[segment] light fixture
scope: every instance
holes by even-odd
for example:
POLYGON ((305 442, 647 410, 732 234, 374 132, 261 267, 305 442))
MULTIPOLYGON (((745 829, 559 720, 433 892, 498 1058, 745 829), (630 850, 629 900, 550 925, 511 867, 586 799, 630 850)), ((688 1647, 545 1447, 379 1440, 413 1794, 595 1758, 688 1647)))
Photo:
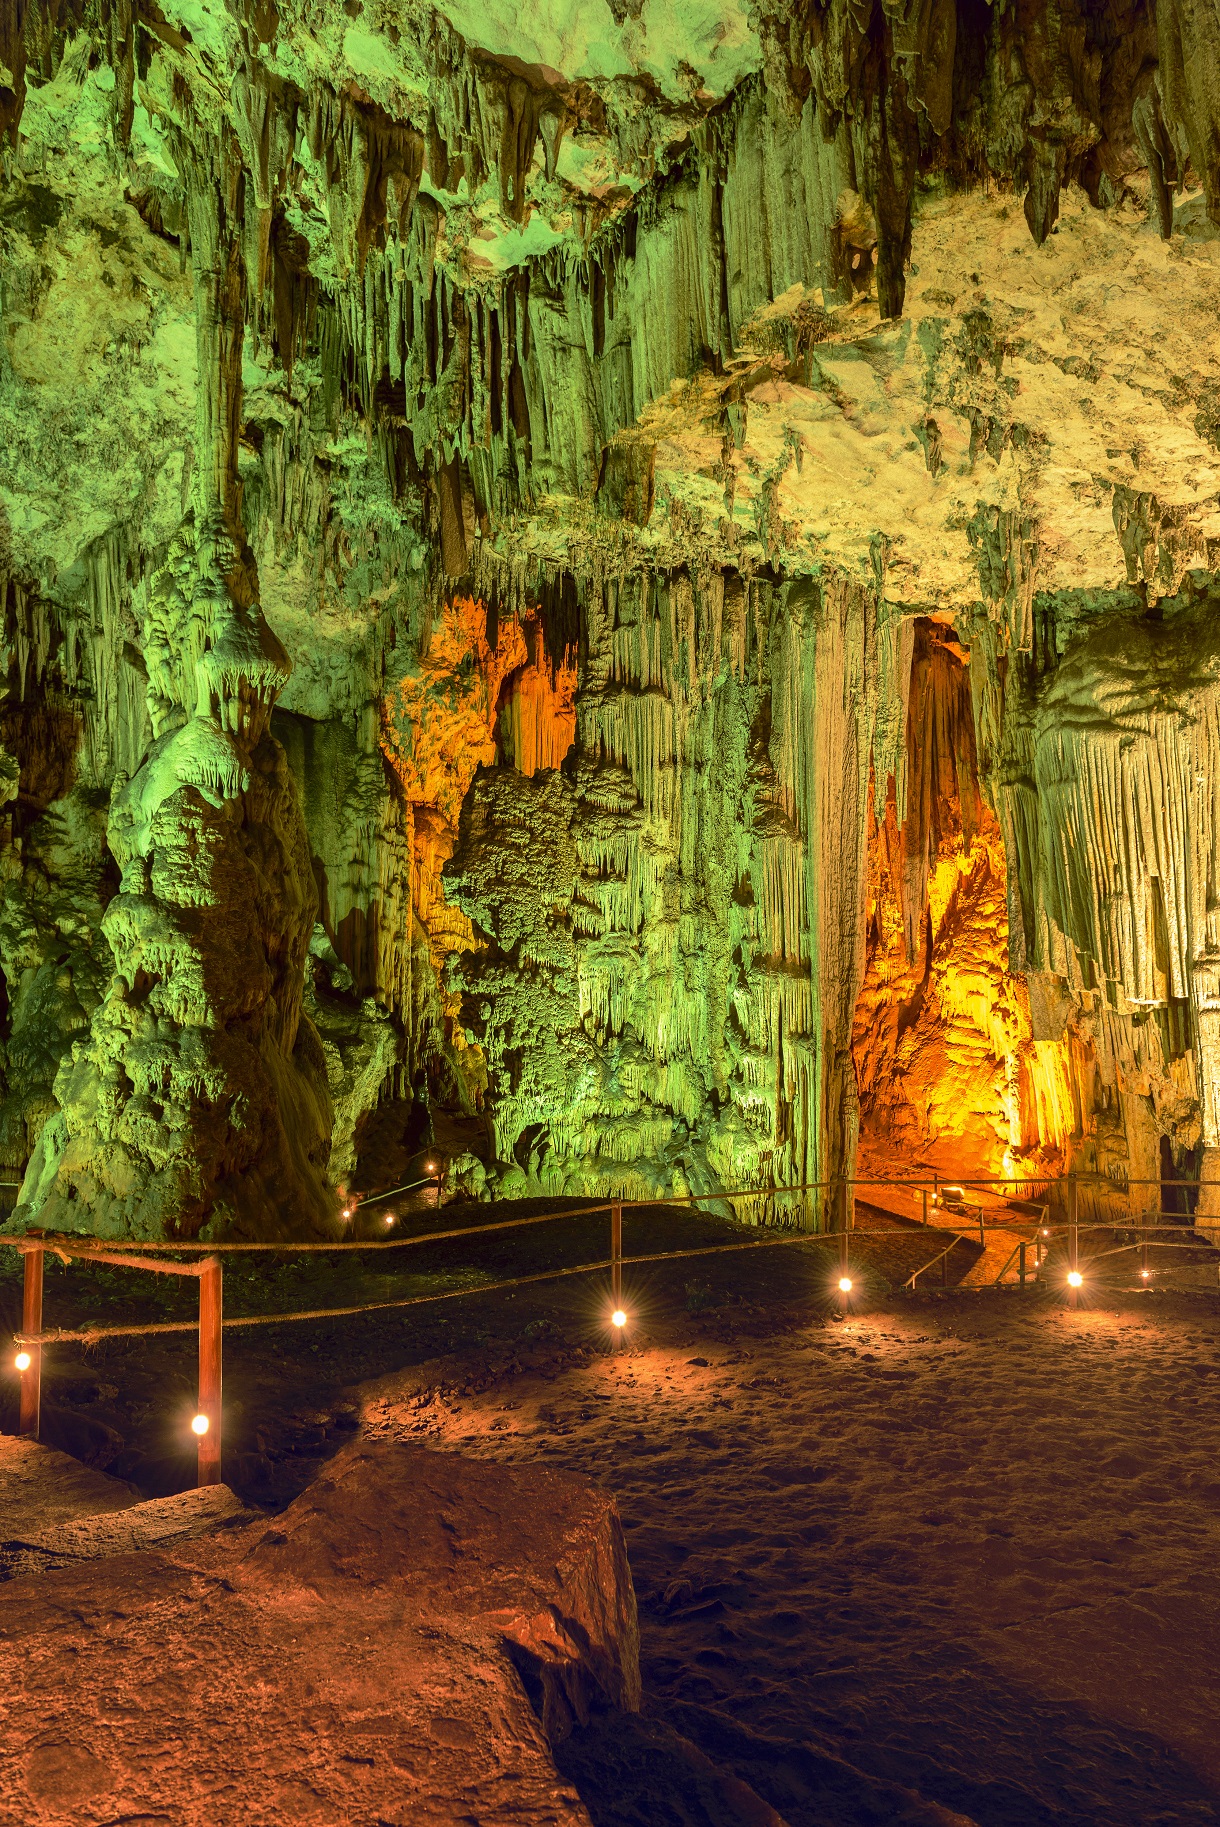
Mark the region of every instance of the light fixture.
POLYGON ((1073 1270, 1068 1273, 1067 1280, 1069 1286, 1074 1289, 1080 1288, 1083 1284, 1083 1276, 1078 1270, 1073 1270))
POLYGON ((16 1370, 22 1373, 28 1371, 31 1366, 32 1360, 30 1353, 26 1351, 22 1350, 16 1356, 14 1361, 16 1370))
POLYGON ((392 1225, 394 1223, 396 1215, 392 1212, 386 1214, 385 1219, 385 1223, 387 1227, 392 1225))
POLYGON ((1150 1270, 1144 1267, 1140 1272, 1141 1279, 1146 1280, 1150 1278, 1150 1270))
POLYGON ((627 1315, 625 1311, 620 1308, 615 1310, 611 1315, 611 1323, 617 1328, 621 1329, 626 1326, 627 1319, 627 1315))
POLYGON ((432 1161, 425 1162, 425 1171, 430 1175, 436 1173, 436 1163, 432 1161))
POLYGON ((191 1422, 191 1429, 196 1435, 201 1437, 208 1432, 210 1424, 208 1416, 202 1413, 196 1413, 191 1422))
POLYGON ((840 1292, 846 1294, 851 1292, 853 1285, 852 1279, 847 1276, 841 1276, 838 1282, 838 1288, 840 1292))

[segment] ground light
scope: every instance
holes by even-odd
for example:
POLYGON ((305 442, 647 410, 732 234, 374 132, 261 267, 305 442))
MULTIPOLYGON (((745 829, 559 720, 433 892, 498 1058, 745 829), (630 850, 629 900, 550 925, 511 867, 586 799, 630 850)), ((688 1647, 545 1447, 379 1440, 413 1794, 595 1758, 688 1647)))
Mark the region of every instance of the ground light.
POLYGON ((1083 1276, 1078 1270, 1071 1270, 1067 1277, 1067 1281, 1070 1288, 1077 1289, 1083 1285, 1083 1276))
POLYGON ((210 1423, 207 1415, 198 1412, 191 1421, 191 1429, 198 1436, 202 1436, 208 1432, 210 1423))
POLYGON ((852 1291, 853 1283, 851 1278, 846 1276, 841 1276, 838 1282, 838 1288, 841 1293, 847 1294, 852 1291))
POLYGON ((627 1320, 627 1315, 625 1311, 621 1309, 617 1309, 610 1315, 612 1325, 619 1329, 625 1327, 627 1320))
POLYGON ((30 1368, 32 1361, 31 1355, 25 1351, 21 1351, 16 1356, 14 1361, 16 1370, 22 1373, 26 1372, 30 1368))

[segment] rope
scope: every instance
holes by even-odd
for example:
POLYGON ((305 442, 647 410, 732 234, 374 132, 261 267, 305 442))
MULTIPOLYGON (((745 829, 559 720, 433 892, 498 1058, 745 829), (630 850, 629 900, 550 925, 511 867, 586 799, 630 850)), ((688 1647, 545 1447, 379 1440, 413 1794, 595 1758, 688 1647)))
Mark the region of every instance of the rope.
MULTIPOLYGON (((614 1266, 613 1258, 601 1261, 547 1271, 533 1275, 421 1295, 333 1308, 274 1314, 224 1316, 223 1328, 322 1320, 396 1309, 470 1295, 488 1294, 570 1276, 603 1271, 614 1266)), ((102 1339, 198 1331, 197 1320, 136 1325, 47 1330, 34 1333, 14 1333, 14 1343, 23 1346, 70 1342, 95 1343, 102 1339)), ((791 1243, 824 1244, 830 1233, 796 1233, 786 1236, 748 1242, 634 1256, 621 1259, 623 1267, 768 1248, 791 1243)), ((907 1231, 861 1233, 868 1236, 911 1234, 907 1231)))
POLYGON ((356 1195, 357 1205, 361 1208, 418 1188, 435 1184, 439 1187, 440 1175, 434 1174, 384 1191, 364 1196, 356 1195))
MULTIPOLYGON (((474 1287, 464 1287, 421 1295, 333 1308, 274 1314, 224 1316, 222 1323, 224 1329, 339 1318, 424 1304, 433 1301, 501 1291, 548 1280, 607 1269, 613 1265, 607 1260, 474 1287)), ((114 1326, 55 1330, 13 1335, 14 1343, 24 1346, 68 1342, 95 1343, 105 1339, 198 1331, 198 1321, 163 1322, 132 1326, 114 1326)))
POLYGON ((168 1273, 198 1279, 208 1265, 209 1258, 193 1263, 181 1263, 120 1253, 107 1248, 70 1244, 57 1240, 46 1246, 66 1262, 72 1258, 126 1268, 136 1268, 158 1273, 168 1273))
MULTIPOLYGON (((608 1205, 530 1216, 478 1226, 473 1226, 398 1238, 335 1242, 217 1242, 106 1240, 101 1247, 108 1251, 121 1252, 141 1250, 220 1253, 277 1253, 281 1254, 378 1251, 475 1236, 551 1222, 568 1217, 582 1217, 611 1209, 608 1205)), ((76 1240, 86 1234, 27 1234, 17 1239, 0 1237, 0 1242, 25 1253, 41 1248, 81 1255, 86 1255, 91 1247, 76 1240)), ((165 1267, 160 1262, 143 1265, 156 1270, 165 1267)))
MULTIPOLYGON (((96 1246, 80 1241, 87 1233, 27 1233, 17 1238, 0 1236, 0 1244, 25 1253, 40 1249, 117 1261, 115 1266, 128 1266, 126 1252, 282 1253, 375 1252, 486 1235, 612 1211, 614 1202, 598 1205, 391 1239, 325 1242, 222 1242, 105 1240, 96 1246), (124 1252, 123 1260, 102 1257, 98 1251, 124 1252)), ((1136 1224, 1107 1220, 1077 1223, 1076 1231, 1106 1230, 1195 1231, 1195 1225, 1136 1224)), ((1019 1216, 983 1224, 985 1229, 1009 1231, 1034 1222, 1032 1218, 1019 1216)), ((800 1236, 884 1235, 859 1226, 840 1231, 799 1232, 800 1236)), ((1053 1232, 1073 1228, 1068 1220, 1037 1227, 1053 1232)), ((164 1264, 148 1262, 137 1265, 153 1269, 166 1268, 164 1264)), ((929 1223, 928 1230, 949 1228, 929 1223)))
MULTIPOLYGON (((495 1282, 407 1297, 328 1308, 285 1313, 228 1316, 221 1321, 225 1329, 351 1317, 373 1312, 396 1310, 436 1301, 494 1293, 615 1267, 614 1258, 495 1282)), ((890 1229, 848 1229, 830 1232, 796 1231, 735 1244, 722 1244, 619 1258, 621 1267, 680 1261, 796 1244, 825 1245, 840 1238, 906 1237, 942 1227, 912 1225, 890 1229)), ((198 1320, 56 1330, 12 1334, 14 1343, 23 1347, 72 1342, 92 1344, 108 1339, 198 1331, 198 1320)), ((118 1266, 139 1267, 194 1276, 205 1266, 145 1262, 91 1250, 74 1243, 65 1245, 48 1238, 36 1241, 17 1240, 28 1249, 47 1248, 85 1260, 117 1261, 118 1266)), ((519 1228, 560 1217, 588 1215, 584 1212, 549 1214, 397 1241, 401 1243, 422 1243, 519 1228)), ((1194 1227, 1183 1225, 1118 1226, 1097 1222, 1089 1226, 1066 1223, 1036 1227, 1045 1233, 1119 1229, 1135 1232, 1194 1232, 1194 1227)), ((908 1286, 962 1242, 972 1240, 955 1232, 949 1244, 910 1278, 908 1286)), ((294 1246, 237 1244, 230 1249, 290 1249, 294 1246)), ((295 1247, 308 1250, 345 1246, 304 1245, 295 1247)), ((1013 1229, 1011 1224, 991 1228, 1013 1229)), ((1180 1248, 1195 1246, 1163 1245, 1180 1248)))
MULTIPOLYGON (((328 1242, 225 1242, 106 1240, 103 1247, 113 1251, 264 1253, 294 1254, 354 1251, 373 1252, 487 1234, 570 1218, 588 1216, 612 1209, 607 1205, 530 1216, 483 1225, 388 1239, 352 1240, 328 1242)), ((24 1252, 42 1247, 57 1250, 63 1241, 75 1253, 80 1249, 75 1239, 86 1234, 47 1234, 27 1233, 19 1238, 0 1237, 0 1243, 24 1252)))

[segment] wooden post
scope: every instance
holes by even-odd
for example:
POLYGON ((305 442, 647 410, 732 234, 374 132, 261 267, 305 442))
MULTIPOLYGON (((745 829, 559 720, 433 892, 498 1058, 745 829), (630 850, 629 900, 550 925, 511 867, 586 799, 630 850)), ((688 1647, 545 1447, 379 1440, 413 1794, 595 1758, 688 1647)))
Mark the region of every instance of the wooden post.
POLYGON ((839 1309, 845 1317, 851 1309, 851 1289, 842 1287, 841 1282, 852 1280, 850 1269, 850 1230, 849 1209, 854 1217, 854 1204, 852 1200, 850 1183, 836 1179, 833 1183, 832 1209, 835 1213, 839 1235, 839 1285, 838 1289, 839 1309))
MULTIPOLYGON (((1069 1234, 1069 1273, 1074 1276, 1078 1271, 1078 1212, 1076 1175, 1073 1171, 1068 1178, 1069 1234)), ((1077 1287, 1069 1283, 1069 1306, 1074 1310, 1077 1305, 1077 1287)))
POLYGON ((199 1266, 199 1339, 198 1414, 207 1420, 207 1428, 198 1437, 197 1484, 203 1486, 221 1483, 222 1419, 222 1359, 223 1273, 221 1259, 211 1256, 199 1266))
POLYGON ((622 1203, 613 1203, 611 1209, 612 1297, 615 1311, 622 1310, 622 1203))
POLYGON ((1026 1255, 1027 1245, 1023 1239, 1019 1245, 1019 1282, 1022 1289, 1026 1287, 1026 1255))
POLYGON ((925 1187, 921 1189, 922 1207, 922 1222, 925 1227, 928 1227, 929 1218, 928 1189, 925 1187))
MULTIPOLYGON (((30 1358, 29 1368, 21 1373, 19 1433, 37 1439, 39 1435, 42 1353, 41 1344, 31 1344, 22 1348, 30 1358)), ((23 1333, 36 1333, 42 1330, 44 1250, 40 1244, 24 1251, 23 1333)))

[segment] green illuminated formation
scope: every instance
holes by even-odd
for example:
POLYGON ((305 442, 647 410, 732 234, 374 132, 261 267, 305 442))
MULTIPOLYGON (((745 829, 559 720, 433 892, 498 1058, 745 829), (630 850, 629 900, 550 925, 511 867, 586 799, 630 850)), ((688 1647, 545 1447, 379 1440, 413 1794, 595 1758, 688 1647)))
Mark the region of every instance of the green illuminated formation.
POLYGON ((956 1171, 1194 1171, 1220 1138, 1220 19, 1180 0, 1028 9, 725 0, 38 0, 0 10, 0 563, 6 686, 0 713, 0 1164, 25 1173, 15 1224, 137 1235, 330 1235, 342 1185, 369 1181, 369 1122, 421 1089, 487 1139, 457 1177, 503 1195, 791 1186, 917 1158, 956 1171))

